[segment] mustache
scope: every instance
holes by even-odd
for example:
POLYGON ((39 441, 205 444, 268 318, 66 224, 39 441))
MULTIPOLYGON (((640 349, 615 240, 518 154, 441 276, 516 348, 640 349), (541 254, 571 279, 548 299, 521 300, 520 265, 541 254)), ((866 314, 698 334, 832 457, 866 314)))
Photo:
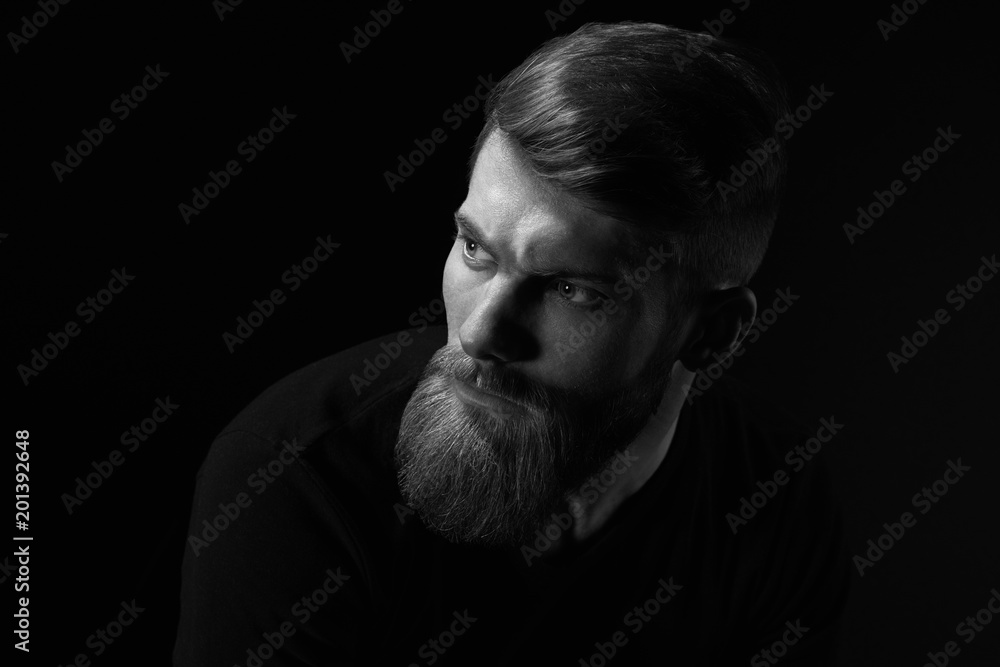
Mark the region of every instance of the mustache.
POLYGON ((564 391, 552 388, 528 377, 517 371, 504 366, 483 364, 470 357, 460 348, 452 348, 447 346, 436 352, 427 371, 444 379, 451 377, 524 408, 547 412, 561 408, 569 404, 571 397, 564 391))

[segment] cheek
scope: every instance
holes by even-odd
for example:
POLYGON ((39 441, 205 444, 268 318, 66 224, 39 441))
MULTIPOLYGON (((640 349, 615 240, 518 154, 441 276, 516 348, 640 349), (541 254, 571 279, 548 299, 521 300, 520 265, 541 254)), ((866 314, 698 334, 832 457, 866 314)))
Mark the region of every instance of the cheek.
POLYGON ((599 315, 576 317, 557 316, 548 322, 545 328, 545 338, 541 346, 546 352, 543 356, 546 364, 560 385, 587 392, 594 391, 600 392, 632 384, 661 351, 660 346, 664 344, 662 327, 654 319, 654 314, 648 307, 636 308, 632 307, 606 316, 602 323, 599 315))
POLYGON ((543 350, 541 365, 547 367, 554 384, 585 393, 599 393, 609 387, 618 386, 628 381, 631 368, 630 357, 636 343, 632 334, 635 329, 635 316, 626 314, 620 311, 601 322, 590 317, 565 312, 563 308, 553 307, 540 330, 542 334, 539 347, 543 350))

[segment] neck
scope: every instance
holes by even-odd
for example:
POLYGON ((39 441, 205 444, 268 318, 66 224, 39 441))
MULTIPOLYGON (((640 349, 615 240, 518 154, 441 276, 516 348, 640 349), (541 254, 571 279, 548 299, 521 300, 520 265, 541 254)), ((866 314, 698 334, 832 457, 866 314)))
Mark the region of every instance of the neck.
POLYGON ((566 500, 574 520, 571 536, 573 541, 580 543, 595 535, 609 520, 622 503, 641 489, 657 470, 663 461, 674 436, 679 416, 695 373, 686 369, 677 361, 671 371, 671 381, 655 413, 633 441, 599 473, 585 483, 566 500))

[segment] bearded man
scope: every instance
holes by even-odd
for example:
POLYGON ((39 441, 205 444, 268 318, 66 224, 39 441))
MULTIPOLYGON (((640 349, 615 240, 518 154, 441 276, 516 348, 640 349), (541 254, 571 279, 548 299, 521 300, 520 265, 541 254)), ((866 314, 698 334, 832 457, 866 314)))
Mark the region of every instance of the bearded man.
MULTIPOLYGON (((778 210, 785 170, 785 143, 775 128, 787 112, 784 88, 759 52, 660 24, 590 24, 545 44, 490 91, 485 121, 471 158, 467 195, 455 213, 456 236, 442 276, 447 329, 411 319, 416 328, 358 346, 296 372, 260 396, 217 437, 200 472, 185 560, 182 615, 175 652, 177 665, 608 665, 831 664, 849 574, 836 510, 821 457, 801 457, 809 436, 752 392, 723 377, 707 391, 688 394, 697 371, 724 360, 736 350, 756 319, 757 301, 747 284, 762 261, 778 210), (375 358, 381 370, 375 381, 358 383, 361 367, 375 358)), ((828 441, 839 425, 825 419, 816 437, 828 441)))

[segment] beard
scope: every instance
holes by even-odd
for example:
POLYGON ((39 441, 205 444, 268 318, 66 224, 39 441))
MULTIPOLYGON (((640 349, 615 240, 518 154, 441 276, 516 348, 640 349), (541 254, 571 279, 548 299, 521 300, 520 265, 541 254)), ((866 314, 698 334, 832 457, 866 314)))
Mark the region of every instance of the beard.
POLYGON ((452 542, 491 547, 520 545, 551 520, 551 515, 565 505, 566 498, 633 441, 659 405, 668 386, 676 349, 651 362, 631 385, 589 394, 549 387, 501 365, 482 365, 466 354, 460 346, 446 346, 434 353, 403 413, 395 451, 399 486, 404 499, 431 531, 452 542), (486 409, 464 403, 455 396, 455 380, 510 401, 497 409, 486 409))

